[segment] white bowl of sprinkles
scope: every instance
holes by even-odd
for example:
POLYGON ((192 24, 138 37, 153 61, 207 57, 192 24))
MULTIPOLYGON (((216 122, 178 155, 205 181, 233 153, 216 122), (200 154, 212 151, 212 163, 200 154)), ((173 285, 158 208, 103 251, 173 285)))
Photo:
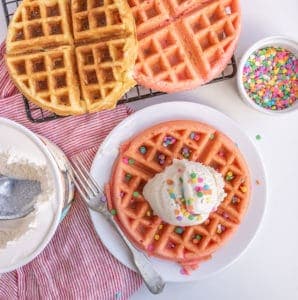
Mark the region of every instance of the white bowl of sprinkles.
POLYGON ((251 107, 261 112, 276 116, 280 113, 287 113, 298 109, 298 42, 284 36, 272 36, 261 40, 252 45, 244 54, 241 59, 237 76, 237 83, 239 92, 243 101, 251 107))

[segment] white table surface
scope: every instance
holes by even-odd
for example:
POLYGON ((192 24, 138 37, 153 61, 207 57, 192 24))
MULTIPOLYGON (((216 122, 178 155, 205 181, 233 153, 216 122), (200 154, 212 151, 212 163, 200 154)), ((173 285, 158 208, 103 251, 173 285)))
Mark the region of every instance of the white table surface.
MULTIPOLYGON (((132 105, 136 109, 152 104, 168 100, 182 100, 193 101, 209 105, 223 112, 238 122, 255 143, 264 160, 268 181, 268 205, 263 224, 253 243, 242 257, 228 269, 208 279, 193 283, 177 284, 169 283, 161 295, 153 296, 143 287, 133 295, 132 300, 161 299, 185 299, 189 300, 196 299, 263 300, 290 300, 298 299, 298 230, 298 196, 296 190, 298 183, 298 177, 294 172, 298 170, 298 111, 290 114, 275 116, 267 116, 251 109, 241 102, 237 93, 235 79, 227 81, 206 86, 190 92, 164 96, 142 101, 132 105), (261 134, 261 140, 254 139, 257 134, 261 134)), ((236 55, 238 59, 248 46, 259 39, 273 34, 285 34, 298 40, 298 0, 242 0, 243 18, 242 22, 243 28, 236 55)), ((0 8, 0 40, 4 40, 6 28, 2 10, 0 8)))

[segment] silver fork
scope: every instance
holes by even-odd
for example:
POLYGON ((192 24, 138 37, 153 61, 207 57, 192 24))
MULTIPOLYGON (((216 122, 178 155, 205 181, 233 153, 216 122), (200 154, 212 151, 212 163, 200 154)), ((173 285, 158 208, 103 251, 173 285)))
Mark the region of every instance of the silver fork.
POLYGON ((109 211, 107 207, 105 194, 101 188, 94 179, 89 173, 86 167, 80 159, 76 159, 73 163, 72 169, 74 174, 68 173, 72 178, 79 193, 90 209, 100 213, 113 225, 128 248, 130 250, 134 264, 142 277, 147 287, 151 293, 156 294, 161 293, 165 285, 165 283, 160 275, 156 272, 147 256, 142 252, 135 247, 126 237, 114 219, 112 214, 109 211))

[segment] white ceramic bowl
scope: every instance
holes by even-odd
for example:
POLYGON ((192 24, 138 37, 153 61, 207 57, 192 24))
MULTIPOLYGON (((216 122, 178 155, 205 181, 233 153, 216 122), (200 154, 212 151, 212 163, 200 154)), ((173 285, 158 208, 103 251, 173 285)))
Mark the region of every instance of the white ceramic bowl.
POLYGON ((0 274, 14 270, 32 261, 36 256, 40 254, 52 238, 59 224, 60 219, 64 202, 64 185, 61 177, 61 173, 55 160, 48 148, 37 135, 32 132, 21 125, 7 119, 0 118, 0 150, 5 151, 11 148, 14 148, 26 156, 33 157, 39 161, 46 163, 52 175, 55 187, 55 193, 56 209, 52 221, 46 231, 46 233, 38 243, 32 247, 32 251, 25 256, 17 259, 12 263, 0 265, 0 274))
POLYGON ((271 36, 273 37, 268 37, 258 41, 249 48, 244 54, 241 59, 238 67, 237 80, 238 89, 241 97, 243 101, 251 107, 261 112, 266 113, 272 115, 278 115, 278 114, 291 112, 298 109, 298 100, 291 106, 282 110, 272 110, 264 108, 257 104, 250 98, 245 89, 243 84, 242 77, 243 70, 244 66, 250 55, 256 51, 265 47, 281 47, 286 49, 290 51, 298 58, 298 42, 295 41, 287 37, 283 36, 271 36))

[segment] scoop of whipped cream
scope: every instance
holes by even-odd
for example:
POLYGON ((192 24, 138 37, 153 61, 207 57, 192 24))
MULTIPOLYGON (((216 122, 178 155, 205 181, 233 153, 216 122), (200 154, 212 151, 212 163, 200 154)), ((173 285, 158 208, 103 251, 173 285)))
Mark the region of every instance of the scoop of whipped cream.
POLYGON ((208 218, 210 213, 216 209, 226 195, 224 191, 224 181, 222 175, 210 167, 197 162, 185 160, 180 160, 174 159, 173 164, 165 168, 163 172, 157 174, 144 186, 143 193, 144 197, 150 204, 154 213, 160 217, 164 221, 170 224, 181 226, 189 226, 203 223, 208 218))

